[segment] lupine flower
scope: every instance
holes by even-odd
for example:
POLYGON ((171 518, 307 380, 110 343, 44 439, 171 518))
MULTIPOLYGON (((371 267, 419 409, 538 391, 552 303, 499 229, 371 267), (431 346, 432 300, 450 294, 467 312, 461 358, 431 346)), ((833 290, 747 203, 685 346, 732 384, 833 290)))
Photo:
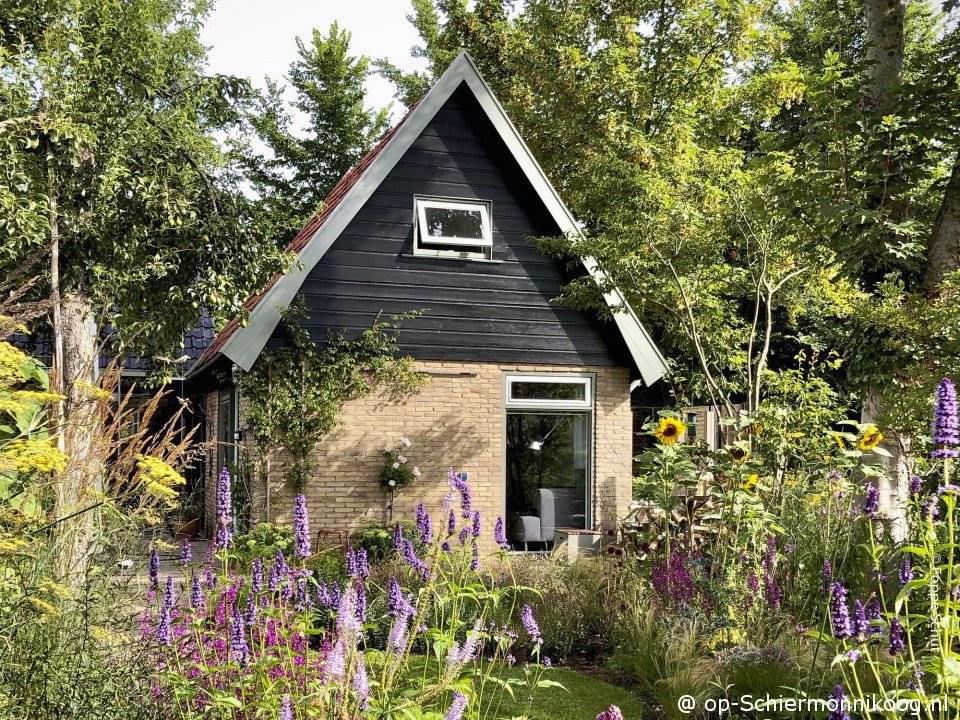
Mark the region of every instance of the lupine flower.
POLYGON ((543 641, 539 627, 533 615, 532 608, 528 605, 523 605, 521 612, 521 620, 525 630, 532 640, 535 645, 540 645, 543 641))
POLYGON ((159 588, 159 577, 160 563, 159 554, 155 548, 150 551, 148 566, 148 573, 151 589, 156 590, 159 588))
POLYGON ((253 595, 261 592, 263 588, 263 565, 262 560, 259 556, 253 559, 251 566, 251 585, 250 590, 253 595))
POLYGON ((860 599, 856 599, 853 608, 853 618, 852 631, 854 636, 861 639, 867 634, 868 624, 865 608, 860 599))
POLYGON ((216 499, 217 513, 217 527, 215 541, 218 548, 229 548, 232 538, 232 512, 231 489, 231 477, 227 467, 222 467, 218 479, 216 499))
POLYGON ((507 548, 508 544, 505 532, 505 524, 502 516, 498 516, 494 528, 494 541, 503 549, 507 548))
POLYGON ((191 580, 191 590, 190 601, 192 609, 202 610, 204 606, 204 597, 199 575, 194 575, 191 580))
POLYGON ((865 515, 871 519, 875 520, 879 504, 879 495, 878 488, 873 483, 867 483, 865 487, 865 494, 863 506, 863 511, 865 515))
POLYGON ((169 609, 171 609, 176 605, 175 597, 174 578, 171 576, 167 576, 163 599, 163 605, 169 609))
POLYGON ((822 575, 822 580, 820 588, 822 594, 827 595, 829 592, 831 586, 833 574, 831 562, 827 559, 824 560, 822 575))
POLYGON ((838 684, 830 695, 829 705, 831 709, 829 720, 850 720, 850 717, 846 710, 847 702, 842 686, 838 684))
POLYGON ((162 645, 170 645, 172 641, 172 633, 170 609, 164 605, 160 610, 158 623, 156 631, 156 641, 162 645))
POLYGON ((294 528, 295 553, 296 557, 305 558, 310 555, 310 537, 308 513, 305 495, 302 493, 297 493, 295 497, 293 514, 294 528))
POLYGON ((623 716, 621 711, 617 705, 611 705, 608 709, 600 713, 596 716, 596 720, 623 720, 623 716))
POLYGON ((181 563, 186 566, 192 562, 192 547, 189 539, 185 538, 181 545, 181 563))
POLYGON ((896 617, 890 620, 889 637, 889 650, 892 655, 896 655, 903 651, 906 646, 906 639, 905 630, 896 617))
POLYGON ((955 458, 959 455, 957 448, 960 443, 960 423, 958 423, 958 411, 956 390, 950 378, 944 378, 939 385, 935 395, 934 408, 934 419, 932 425, 933 442, 937 446, 931 454, 932 458, 955 458))
POLYGON ((830 611, 834 637, 838 639, 842 639, 851 637, 853 633, 851 625, 846 589, 839 583, 832 584, 830 611))
POLYGON ((293 720, 293 710, 290 694, 285 694, 282 696, 279 716, 279 720, 293 720))
POLYGON ((917 495, 921 492, 922 486, 921 478, 915 475, 911 477, 909 485, 909 492, 911 496, 917 495))
POLYGON ((444 720, 462 720, 463 715, 467 705, 467 698, 461 691, 455 691, 452 703, 444 720))

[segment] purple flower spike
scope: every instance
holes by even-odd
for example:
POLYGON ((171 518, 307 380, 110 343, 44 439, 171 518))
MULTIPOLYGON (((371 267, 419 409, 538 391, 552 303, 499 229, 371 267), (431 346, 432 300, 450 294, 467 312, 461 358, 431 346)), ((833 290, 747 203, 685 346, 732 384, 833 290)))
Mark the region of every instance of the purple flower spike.
POLYGON ((172 634, 170 610, 164 606, 160 611, 158 625, 156 631, 156 639, 159 644, 164 645, 170 645, 172 641, 172 634))
POLYGON ((229 548, 232 540, 232 511, 231 488, 231 477, 227 467, 222 467, 218 479, 216 498, 217 516, 217 525, 215 539, 217 547, 223 549, 229 548))
POLYGON ((263 563, 261 557, 255 557, 251 566, 251 593, 255 594, 260 593, 263 589, 263 563))
POLYGON ((472 543, 470 570, 475 571, 479 569, 479 548, 475 538, 472 543))
POLYGON ((877 512, 879 504, 879 492, 875 484, 867 483, 865 487, 865 494, 863 508, 864 514, 871 519, 876 519, 877 512))
POLYGON ((507 538, 506 538, 504 521, 502 516, 498 516, 495 524, 494 533, 494 540, 503 550, 508 546, 507 538))
POLYGON ((481 515, 479 510, 475 510, 473 514, 472 521, 472 531, 474 538, 479 538, 481 535, 481 515))
POLYGON ((156 591, 159 587, 159 577, 160 563, 159 554, 155 548, 150 551, 148 566, 148 574, 151 588, 156 591))
POLYGON ((232 659, 241 666, 246 666, 249 659, 249 647, 247 642, 245 626, 241 614, 234 608, 231 620, 230 647, 232 659))
POLYGON ((358 571, 355 551, 352 547, 348 547, 345 558, 346 574, 349 578, 357 577, 358 571))
POLYGON ((459 691, 455 691, 452 703, 444 720, 462 720, 462 718, 467 706, 467 699, 465 695, 459 691))
POLYGON ((909 557, 904 557, 898 573, 899 582, 901 588, 914 579, 911 562, 909 557))
POLYGON ((830 609, 834 637, 838 639, 850 638, 853 634, 850 617, 846 589, 839 583, 834 583, 832 587, 830 609))
POLYGON ((356 668, 353 680, 354 689, 357 694, 363 709, 366 709, 369 703, 370 692, 368 676, 364 659, 362 654, 356 668))
POLYGON ((447 535, 453 535, 456 531, 456 517, 454 511, 451 509, 448 516, 447 531, 447 535))
POLYGON ((163 605, 168 609, 172 609, 176 603, 174 583, 174 578, 171 576, 167 576, 163 598, 163 605))
POLYGON ((838 684, 830 695, 828 705, 831 711, 829 716, 829 720, 851 720, 847 712, 848 702, 843 691, 843 687, 838 684))
POLYGON ((528 605, 523 605, 521 612, 521 621, 525 630, 535 645, 539 645, 543 642, 541 633, 538 625, 533 615, 532 608, 528 605))
POLYGON ((470 519, 472 507, 472 492, 468 484, 463 478, 461 474, 456 472, 451 469, 448 474, 449 484, 451 488, 459 493, 461 501, 461 514, 464 519, 470 519))
POLYGON ((190 599, 191 607, 196 610, 202 610, 204 607, 204 598, 203 591, 199 575, 194 575, 191 581, 191 590, 190 599))
POLYGON ((868 623, 866 615, 866 611, 864 606, 860 599, 854 601, 853 616, 853 623, 852 630, 855 637, 862 639, 866 636, 868 629, 868 623))
POLYGON ((896 618, 892 618, 890 622, 889 637, 889 650, 892 655, 897 655, 905 649, 906 645, 906 636, 904 628, 896 618))
POLYGON ((823 566, 822 575, 821 592, 824 596, 828 594, 832 583, 833 574, 831 562, 827 559, 826 559, 823 566))
POLYGON ((293 711, 291 698, 289 694, 284 694, 281 700, 281 703, 279 715, 279 720, 293 720, 293 711))
POLYGON ((310 536, 307 505, 304 493, 299 493, 295 496, 294 509, 294 530, 295 552, 296 557, 303 558, 309 557, 310 553, 310 536))
POLYGON ((189 539, 185 538, 182 543, 181 548, 181 563, 184 565, 189 565, 192 561, 192 547, 189 539))
POLYGON ((919 476, 915 475, 911 477, 909 485, 909 492, 911 496, 919 495, 922 489, 922 482, 919 476))
POLYGON ((600 713, 596 716, 596 720, 623 720, 623 716, 620 708, 616 705, 611 705, 608 709, 600 713))
POLYGON ((958 423, 958 410, 956 390, 952 381, 948 378, 944 378, 939 385, 935 395, 934 408, 934 419, 932 425, 932 438, 936 447, 930 456, 934 458, 955 458, 959 455, 957 447, 960 443, 960 423, 958 423))
POLYGON ((403 548, 403 543, 404 539, 401 525, 397 523, 394 528, 393 539, 393 547, 396 552, 402 552, 403 548))
POLYGON ((356 561, 357 576, 362 579, 365 579, 369 577, 370 572, 367 552, 365 548, 362 547, 357 550, 355 557, 356 561))

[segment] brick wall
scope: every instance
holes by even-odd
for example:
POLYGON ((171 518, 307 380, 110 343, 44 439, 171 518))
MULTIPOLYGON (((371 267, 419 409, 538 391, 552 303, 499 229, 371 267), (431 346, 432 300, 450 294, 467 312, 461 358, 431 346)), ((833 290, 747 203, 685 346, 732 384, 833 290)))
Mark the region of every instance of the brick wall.
MULTIPOLYGON (((314 475, 306 491, 312 530, 323 527, 355 529, 370 521, 387 520, 387 496, 380 488, 378 478, 385 446, 394 446, 402 435, 412 442, 405 455, 424 473, 421 478, 397 494, 393 518, 412 518, 417 503, 423 502, 435 513, 448 490, 446 480, 448 467, 468 471, 477 506, 488 520, 484 536, 490 537, 492 519, 503 512, 503 375, 508 372, 590 372, 596 374, 594 429, 595 440, 594 467, 595 501, 593 515, 598 526, 606 527, 625 515, 631 498, 631 450, 632 428, 628 370, 621 368, 442 362, 418 362, 416 368, 428 374, 428 380, 419 394, 396 403, 379 394, 346 404, 341 414, 342 424, 321 442, 314 455, 314 475)), ((263 484, 254 483, 253 512, 255 520, 291 523, 293 491, 284 480, 284 457, 278 457, 271 462, 269 497, 263 484)), ((216 436, 216 402, 207 401, 209 429, 216 436)), ((241 400, 241 427, 245 403, 241 400)))

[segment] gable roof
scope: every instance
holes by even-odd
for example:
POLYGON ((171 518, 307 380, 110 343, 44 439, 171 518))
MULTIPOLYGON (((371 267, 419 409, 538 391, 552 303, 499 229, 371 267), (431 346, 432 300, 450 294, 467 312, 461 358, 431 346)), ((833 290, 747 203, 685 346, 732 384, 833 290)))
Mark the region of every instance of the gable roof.
MULTIPOLYGON (((340 180, 327 197, 322 211, 311 219, 289 245, 287 250, 297 254, 297 263, 287 273, 275 276, 263 290, 251 296, 243 305, 251 314, 245 327, 235 318, 217 336, 191 370, 192 375, 221 354, 247 372, 252 366, 280 320, 278 309, 289 306, 307 276, 452 94, 463 84, 469 89, 561 232, 579 235, 579 227, 468 55, 461 53, 451 64, 434 86, 364 158, 340 180)), ((613 319, 645 384, 650 385, 662 377, 667 369, 665 360, 620 291, 615 289, 605 294, 605 300, 613 310, 613 319)), ((581 261, 588 273, 600 282, 606 278, 593 259, 584 257, 581 261)))

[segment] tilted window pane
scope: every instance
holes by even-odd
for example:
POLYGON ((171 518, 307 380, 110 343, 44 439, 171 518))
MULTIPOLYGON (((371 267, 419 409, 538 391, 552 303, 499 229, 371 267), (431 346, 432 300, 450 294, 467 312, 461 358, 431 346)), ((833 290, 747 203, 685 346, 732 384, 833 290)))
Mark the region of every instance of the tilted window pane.
POLYGON ((427 237, 434 238, 455 237, 482 240, 484 239, 482 218, 481 210, 470 210, 439 207, 426 207, 425 212, 427 226, 426 231, 427 237))
POLYGON ((580 383, 540 382, 520 381, 514 381, 511 385, 511 400, 543 400, 566 401, 586 401, 586 383, 580 383))

